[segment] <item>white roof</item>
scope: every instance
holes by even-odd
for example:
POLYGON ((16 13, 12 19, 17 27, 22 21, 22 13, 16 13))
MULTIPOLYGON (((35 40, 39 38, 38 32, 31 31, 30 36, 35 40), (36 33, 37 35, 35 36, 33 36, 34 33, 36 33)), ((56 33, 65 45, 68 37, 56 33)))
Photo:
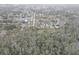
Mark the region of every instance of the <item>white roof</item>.
POLYGON ((26 22, 29 20, 26 20, 28 19, 24 20, 26 22))

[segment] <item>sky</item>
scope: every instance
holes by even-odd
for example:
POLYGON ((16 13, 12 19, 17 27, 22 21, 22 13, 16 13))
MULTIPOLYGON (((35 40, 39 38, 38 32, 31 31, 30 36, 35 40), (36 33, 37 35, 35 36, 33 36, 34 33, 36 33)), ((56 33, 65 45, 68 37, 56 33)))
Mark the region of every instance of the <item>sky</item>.
POLYGON ((79 4, 79 0, 0 0, 0 4, 79 4))

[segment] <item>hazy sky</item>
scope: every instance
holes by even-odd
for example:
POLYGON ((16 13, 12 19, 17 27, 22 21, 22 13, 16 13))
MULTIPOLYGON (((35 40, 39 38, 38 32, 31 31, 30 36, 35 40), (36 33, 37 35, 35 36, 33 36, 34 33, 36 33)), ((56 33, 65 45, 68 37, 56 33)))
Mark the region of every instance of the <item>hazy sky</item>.
POLYGON ((79 4, 79 0, 0 0, 0 4, 79 4))

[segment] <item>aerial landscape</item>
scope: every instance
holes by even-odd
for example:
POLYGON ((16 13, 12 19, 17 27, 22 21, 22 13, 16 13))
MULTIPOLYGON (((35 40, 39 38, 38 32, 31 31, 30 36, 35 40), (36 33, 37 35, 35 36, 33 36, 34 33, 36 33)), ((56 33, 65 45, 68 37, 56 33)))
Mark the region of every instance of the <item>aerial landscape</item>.
POLYGON ((79 5, 77 4, 69 4, 71 5, 67 4, 0 4, 0 55, 79 55, 79 5))

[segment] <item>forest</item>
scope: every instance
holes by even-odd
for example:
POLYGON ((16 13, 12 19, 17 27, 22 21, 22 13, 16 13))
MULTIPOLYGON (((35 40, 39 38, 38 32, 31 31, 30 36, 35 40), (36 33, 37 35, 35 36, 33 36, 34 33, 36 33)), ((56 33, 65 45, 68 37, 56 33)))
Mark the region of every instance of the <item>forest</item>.
POLYGON ((70 5, 6 5, 2 4, 4 5, 0 5, 0 55, 78 55, 79 53, 79 10, 78 5, 73 5, 73 7, 70 5))

